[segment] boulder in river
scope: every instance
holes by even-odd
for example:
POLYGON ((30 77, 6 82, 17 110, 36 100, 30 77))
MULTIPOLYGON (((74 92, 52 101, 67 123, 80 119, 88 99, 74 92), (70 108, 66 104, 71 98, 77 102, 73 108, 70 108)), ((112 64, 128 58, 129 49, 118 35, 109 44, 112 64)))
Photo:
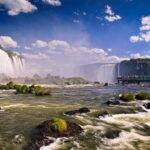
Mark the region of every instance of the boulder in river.
POLYGON ((72 115, 86 113, 90 112, 90 110, 88 108, 84 107, 76 110, 74 110, 65 112, 64 114, 68 115, 72 115))
POLYGON ((105 103, 108 105, 120 105, 120 101, 118 100, 109 100, 105 103))
POLYGON ((98 113, 97 117, 99 118, 100 117, 111 116, 109 112, 108 111, 105 111, 98 113))
POLYGON ((150 102, 146 103, 143 105, 146 109, 150 109, 150 102))
POLYGON ((80 126, 75 123, 68 121, 65 120, 60 118, 53 118, 55 119, 48 120, 42 123, 36 127, 31 140, 30 149, 40 150, 39 149, 40 147, 49 145, 49 144, 53 143, 55 138, 66 137, 70 137, 75 136, 81 133, 83 130, 80 126))

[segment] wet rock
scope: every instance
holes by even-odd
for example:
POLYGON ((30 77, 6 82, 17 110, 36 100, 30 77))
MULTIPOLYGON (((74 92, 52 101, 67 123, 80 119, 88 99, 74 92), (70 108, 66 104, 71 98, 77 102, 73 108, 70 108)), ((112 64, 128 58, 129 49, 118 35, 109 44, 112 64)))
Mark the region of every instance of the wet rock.
POLYGON ((119 100, 110 100, 105 103, 108 105, 120 105, 121 104, 119 100))
POLYGON ((69 115, 72 115, 86 113, 90 112, 90 110, 88 108, 84 107, 82 108, 81 108, 77 110, 68 111, 63 114, 69 115))
POLYGON ((99 118, 100 117, 111 116, 109 112, 108 111, 105 111, 98 113, 97 117, 99 118))
POLYGON ((113 139, 119 137, 119 135, 121 131, 119 130, 107 130, 104 136, 105 137, 109 139, 113 139))
POLYGON ((146 103, 143 105, 146 109, 150 109, 150 102, 146 103))
POLYGON ((63 122, 60 123, 63 123, 58 125, 53 123, 53 118, 52 120, 48 120, 42 123, 35 128, 33 135, 31 139, 31 142, 29 146, 30 148, 28 149, 32 149, 39 150, 40 147, 49 145, 50 144, 54 142, 55 140, 56 139, 62 137, 70 137, 75 136, 81 133, 83 130, 80 126, 75 123, 61 119, 61 120, 65 121, 65 122, 67 126, 64 127, 64 130, 59 130, 63 128, 61 127, 65 125, 64 124, 63 122))
POLYGON ((13 143, 18 144, 22 144, 25 140, 24 136, 20 134, 19 135, 15 135, 15 136, 12 141, 13 143))

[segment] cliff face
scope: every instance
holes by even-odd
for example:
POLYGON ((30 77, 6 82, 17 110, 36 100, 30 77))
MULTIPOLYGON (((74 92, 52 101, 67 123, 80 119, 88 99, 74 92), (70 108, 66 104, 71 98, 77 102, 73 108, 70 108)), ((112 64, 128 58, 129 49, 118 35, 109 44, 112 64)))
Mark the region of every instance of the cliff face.
POLYGON ((128 61, 122 61, 119 66, 120 77, 121 76, 150 76, 150 59, 146 58, 148 59, 132 59, 128 61))

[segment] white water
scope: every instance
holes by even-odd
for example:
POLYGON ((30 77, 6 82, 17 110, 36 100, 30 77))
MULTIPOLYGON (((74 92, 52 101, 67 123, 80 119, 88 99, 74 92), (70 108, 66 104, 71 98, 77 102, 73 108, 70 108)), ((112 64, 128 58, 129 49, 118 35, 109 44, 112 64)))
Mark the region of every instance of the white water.
POLYGON ((23 68, 23 61, 19 56, 19 54, 16 54, 16 53, 10 57, 7 52, 3 51, 5 50, 0 49, 0 74, 4 74, 10 76, 18 76, 22 74, 23 68))
POLYGON ((97 80, 105 83, 114 83, 115 81, 115 73, 116 69, 115 68, 116 64, 102 64, 97 71, 96 77, 97 75, 97 80))
POLYGON ((105 63, 107 64, 103 63, 105 64, 95 63, 97 64, 91 64, 84 66, 83 65, 80 69, 80 75, 89 80, 94 81, 98 81, 102 83, 115 83, 116 74, 117 74, 116 64, 110 63, 105 63))

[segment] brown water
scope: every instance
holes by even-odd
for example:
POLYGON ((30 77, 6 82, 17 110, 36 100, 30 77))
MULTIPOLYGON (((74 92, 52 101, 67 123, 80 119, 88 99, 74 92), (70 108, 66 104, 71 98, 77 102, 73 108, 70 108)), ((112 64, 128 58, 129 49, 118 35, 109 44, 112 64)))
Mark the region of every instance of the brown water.
POLYGON ((0 106, 3 108, 0 111, 0 150, 22 150, 30 138, 30 136, 32 129, 43 121, 47 120, 53 117, 62 117, 76 122, 82 126, 84 130, 84 133, 77 137, 66 139, 67 138, 56 139, 55 143, 54 143, 47 147, 42 147, 41 150, 126 150, 133 150, 150 150, 150 112, 139 112, 136 108, 136 103, 130 103, 126 106, 109 106, 109 107, 104 104, 107 100, 112 99, 119 93, 123 91, 131 91, 135 92, 140 91, 149 91, 150 93, 150 88, 145 88, 133 86, 127 87, 115 87, 93 88, 71 89, 61 89, 53 90, 53 97, 34 97, 30 95, 16 95, 10 92, 0 92, 0 106), (87 107, 91 109, 91 113, 82 115, 76 115, 72 117, 68 117, 63 115, 64 111, 72 110, 81 107, 87 107), (100 118, 95 117, 97 113, 102 111, 107 109, 113 116, 109 116, 100 118))

